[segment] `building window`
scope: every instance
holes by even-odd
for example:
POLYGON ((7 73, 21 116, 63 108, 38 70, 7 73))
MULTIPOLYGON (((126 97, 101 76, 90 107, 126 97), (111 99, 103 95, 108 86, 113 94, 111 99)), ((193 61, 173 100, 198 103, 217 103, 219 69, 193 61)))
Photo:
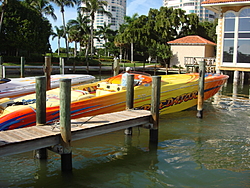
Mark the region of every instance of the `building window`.
POLYGON ((184 3, 184 6, 194 6, 194 3, 192 2, 190 3, 184 3))
POLYGON ((229 64, 233 64, 237 66, 250 66, 250 8, 244 8, 238 12, 232 12, 232 11, 225 13, 224 20, 224 30, 223 51, 223 64, 225 65, 229 64))
POLYGON ((235 23, 235 14, 231 12, 227 13, 226 13, 225 17, 224 26, 224 37, 223 54, 223 62, 228 63, 233 63, 234 45, 234 41, 235 23))
POLYGON ((239 17, 239 23, 238 36, 237 55, 237 63, 250 63, 250 8, 246 9, 244 9, 240 12, 239 17))
POLYGON ((214 18, 216 17, 214 15, 210 14, 209 13, 209 18, 215 19, 214 18))
POLYGON ((115 12, 116 11, 116 7, 114 6, 113 5, 111 11, 115 12))

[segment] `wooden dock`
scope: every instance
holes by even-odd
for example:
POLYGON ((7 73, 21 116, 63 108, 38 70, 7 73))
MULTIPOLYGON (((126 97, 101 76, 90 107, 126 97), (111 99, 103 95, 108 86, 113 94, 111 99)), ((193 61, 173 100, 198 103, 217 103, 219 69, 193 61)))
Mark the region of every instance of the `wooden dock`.
MULTIPOLYGON (((144 110, 128 110, 112 113, 89 117, 80 118, 80 119, 71 120, 71 129, 72 141, 74 141, 90 137, 124 129, 137 126, 151 127, 151 112, 144 110)), ((60 125, 54 124, 55 125, 36 126, 0 132, 0 156, 4 156, 21 153, 25 152, 53 146, 58 145, 61 143, 60 125)), ((57 152, 60 153, 60 151, 57 152)))

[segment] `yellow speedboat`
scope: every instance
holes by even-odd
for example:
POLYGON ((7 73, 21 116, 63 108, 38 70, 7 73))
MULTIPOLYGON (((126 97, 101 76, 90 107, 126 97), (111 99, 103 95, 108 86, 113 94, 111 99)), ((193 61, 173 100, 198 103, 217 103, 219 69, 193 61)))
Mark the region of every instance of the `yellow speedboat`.
MULTIPOLYGON (((126 106, 126 87, 121 86, 122 73, 118 75, 102 81, 79 86, 73 87, 71 93, 71 118, 74 119, 86 116, 90 116, 124 110, 126 106)), ((198 85, 199 75, 194 73, 192 74, 187 74, 165 75, 161 76, 161 88, 160 109, 160 113, 171 113, 187 109, 197 104, 198 85)), ((6 130, 36 125, 36 95, 34 94, 33 94, 18 98, 13 101, 6 99, 2 103, 2 113, 0 117, 0 130, 6 130)), ((151 102, 151 86, 152 78, 151 76, 137 73, 130 73, 134 74, 135 80, 142 80, 142 84, 134 87, 134 107, 137 109, 144 109, 149 110, 151 102)), ((55 89, 53 90, 47 91, 46 112, 46 119, 48 124, 59 119, 59 113, 60 89, 55 89)), ((228 75, 212 74, 206 74, 205 79, 205 86, 204 99, 206 100, 216 94, 228 78, 228 75)))

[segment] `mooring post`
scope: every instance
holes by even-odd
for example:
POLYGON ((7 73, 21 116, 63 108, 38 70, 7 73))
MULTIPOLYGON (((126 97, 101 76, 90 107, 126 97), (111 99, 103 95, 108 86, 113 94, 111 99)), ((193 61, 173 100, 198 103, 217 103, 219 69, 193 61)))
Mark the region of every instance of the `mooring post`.
POLYGON ((166 63, 165 68, 165 74, 168 75, 168 65, 166 63))
POLYGON ((102 69, 101 71, 102 68, 102 65, 100 61, 99 66, 99 80, 101 80, 102 69))
POLYGON ((204 88, 205 72, 205 61, 200 61, 199 64, 199 85, 198 92, 197 109, 197 116, 198 118, 202 118, 203 116, 203 110, 204 94, 204 88))
POLYGON ((154 71, 154 77, 156 74, 156 67, 157 61, 155 62, 154 71))
MULTIPOLYGON (((43 75, 43 77, 36 77, 36 126, 41 126, 46 124, 46 87, 46 79, 43 75)), ((47 159, 47 149, 45 148, 40 148, 42 149, 35 150, 35 157, 39 159, 47 159)))
POLYGON ((51 58, 50 56, 46 56, 45 59, 45 73, 47 86, 47 90, 50 90, 51 88, 51 58))
POLYGON ((61 140, 61 144, 63 148, 63 151, 61 155, 61 165, 62 171, 71 171, 72 169, 72 158, 71 139, 71 121, 70 117, 71 109, 71 79, 61 79, 60 82, 60 120, 61 140))
POLYGON ((112 65, 113 69, 113 76, 115 76, 119 74, 120 69, 120 65, 118 61, 117 57, 114 57, 114 63, 112 64, 113 66, 112 65))
POLYGON ((0 78, 4 78, 3 73, 3 65, 0 64, 0 78))
POLYGON ((150 143, 158 143, 158 136, 159 118, 159 109, 160 101, 161 83, 161 77, 159 76, 152 76, 152 89, 151 104, 152 122, 153 125, 151 129, 150 130, 150 143))
POLYGON ((3 78, 6 78, 6 70, 4 65, 2 65, 2 74, 3 78))
POLYGON ((240 75, 239 71, 235 70, 234 73, 233 84, 238 84, 240 76, 240 75))
MULTIPOLYGON (((130 74, 128 75, 127 76, 127 82, 126 97, 126 110, 133 109, 134 105, 134 75, 130 74)), ((132 135, 132 127, 125 129, 125 134, 128 135, 132 135)))
POLYGON ((59 58, 60 74, 64 75, 64 58, 62 57, 59 58))
POLYGON ((5 78, 6 76, 5 66, 4 65, 0 65, 0 78, 5 78))
POLYGON ((25 57, 21 57, 21 68, 20 66, 21 70, 21 74, 20 77, 23 78, 24 78, 24 71, 25 61, 25 57))
POLYGON ((241 71, 240 83, 243 89, 245 78, 245 72, 243 71, 241 71))

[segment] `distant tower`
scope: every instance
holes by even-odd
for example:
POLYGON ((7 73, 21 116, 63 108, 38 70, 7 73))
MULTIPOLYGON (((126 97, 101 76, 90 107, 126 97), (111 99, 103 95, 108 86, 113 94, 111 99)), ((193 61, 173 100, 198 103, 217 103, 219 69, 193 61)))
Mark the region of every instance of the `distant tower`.
MULTIPOLYGON (((109 4, 105 7, 104 5, 105 10, 112 13, 112 18, 107 17, 109 16, 104 15, 101 13, 96 13, 94 23, 94 29, 97 29, 97 26, 104 26, 104 23, 106 23, 106 25, 111 24, 111 25, 110 29, 114 30, 118 30, 120 26, 120 25, 124 23, 124 17, 126 14, 126 0, 107 0, 105 1, 109 4)), ((103 44, 106 42, 103 40, 100 41, 94 40, 94 46, 97 48, 103 48, 103 44)))
POLYGON ((186 14, 190 14, 193 13, 197 14, 200 19, 200 21, 205 20, 209 21, 213 21, 215 19, 216 15, 215 13, 201 6, 201 3, 205 0, 163 0, 163 6, 168 7, 168 8, 172 7, 176 9, 179 8, 186 11, 186 14))

